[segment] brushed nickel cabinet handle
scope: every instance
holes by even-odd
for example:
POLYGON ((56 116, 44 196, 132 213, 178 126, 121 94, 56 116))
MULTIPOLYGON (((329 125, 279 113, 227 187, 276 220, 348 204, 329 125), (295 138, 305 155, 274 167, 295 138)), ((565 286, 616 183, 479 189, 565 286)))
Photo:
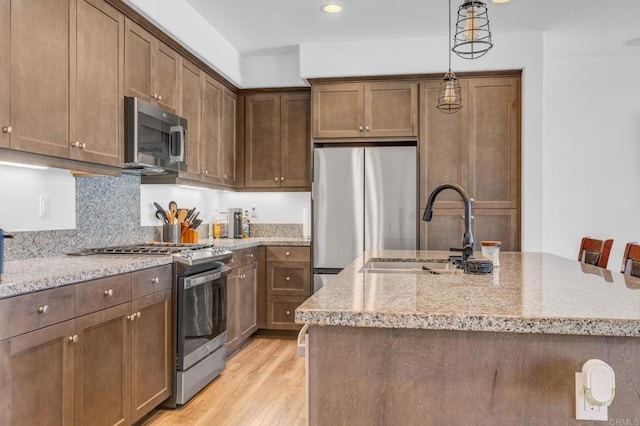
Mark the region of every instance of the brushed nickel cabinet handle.
POLYGON ((11 126, 7 126, 2 128, 2 132, 8 134, 12 133, 12 128, 11 126))
POLYGON ((42 306, 38 307, 38 313, 42 314, 43 312, 44 314, 48 313, 49 309, 49 306, 47 305, 42 306))
POLYGON ((111 289, 109 289, 104 291, 104 296, 107 297, 113 296, 113 290, 111 289))
POLYGON ((76 343, 78 342, 78 336, 76 335, 72 335, 74 336, 69 336, 68 338, 69 342, 76 343))
POLYGON ((159 277, 156 277, 151 280, 153 284, 158 284, 159 282, 159 277))

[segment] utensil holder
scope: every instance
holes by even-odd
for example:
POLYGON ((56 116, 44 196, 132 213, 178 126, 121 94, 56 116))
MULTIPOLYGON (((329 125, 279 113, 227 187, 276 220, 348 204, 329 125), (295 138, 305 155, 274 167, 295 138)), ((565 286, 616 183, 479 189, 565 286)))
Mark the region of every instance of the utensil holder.
POLYGON ((163 242, 167 242, 179 244, 180 242, 181 232, 181 228, 179 224, 163 224, 163 232, 162 236, 163 242))

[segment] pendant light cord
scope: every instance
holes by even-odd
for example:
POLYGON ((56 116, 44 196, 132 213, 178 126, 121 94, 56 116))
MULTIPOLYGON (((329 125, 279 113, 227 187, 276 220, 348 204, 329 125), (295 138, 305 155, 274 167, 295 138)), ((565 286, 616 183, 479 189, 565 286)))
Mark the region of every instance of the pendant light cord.
POLYGON ((448 22, 448 40, 449 50, 448 48, 449 73, 451 73, 451 22, 451 1, 453 0, 449 0, 448 22))

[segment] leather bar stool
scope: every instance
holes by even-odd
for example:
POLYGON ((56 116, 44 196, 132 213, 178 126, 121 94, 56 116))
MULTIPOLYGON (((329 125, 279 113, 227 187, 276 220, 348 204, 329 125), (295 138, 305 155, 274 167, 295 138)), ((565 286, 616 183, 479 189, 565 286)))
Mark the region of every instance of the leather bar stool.
POLYGON ((627 243, 624 252, 622 265, 621 272, 625 275, 629 275, 640 278, 640 243, 627 243))
POLYGON ((613 242, 612 238, 604 241, 590 238, 591 237, 584 237, 581 242, 578 259, 578 261, 603 268, 607 267, 609 256, 613 242))

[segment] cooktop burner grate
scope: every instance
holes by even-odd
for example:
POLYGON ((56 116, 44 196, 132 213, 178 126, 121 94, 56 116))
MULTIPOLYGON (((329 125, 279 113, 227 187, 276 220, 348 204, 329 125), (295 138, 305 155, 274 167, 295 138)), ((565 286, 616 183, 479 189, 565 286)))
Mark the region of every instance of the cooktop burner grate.
POLYGON ((156 255, 167 255, 180 253, 185 250, 198 250, 215 248, 213 244, 182 244, 159 242, 151 242, 137 245, 129 245, 108 247, 85 249, 75 253, 69 253, 72 255, 78 255, 82 256, 86 255, 109 254, 133 254, 156 255))

